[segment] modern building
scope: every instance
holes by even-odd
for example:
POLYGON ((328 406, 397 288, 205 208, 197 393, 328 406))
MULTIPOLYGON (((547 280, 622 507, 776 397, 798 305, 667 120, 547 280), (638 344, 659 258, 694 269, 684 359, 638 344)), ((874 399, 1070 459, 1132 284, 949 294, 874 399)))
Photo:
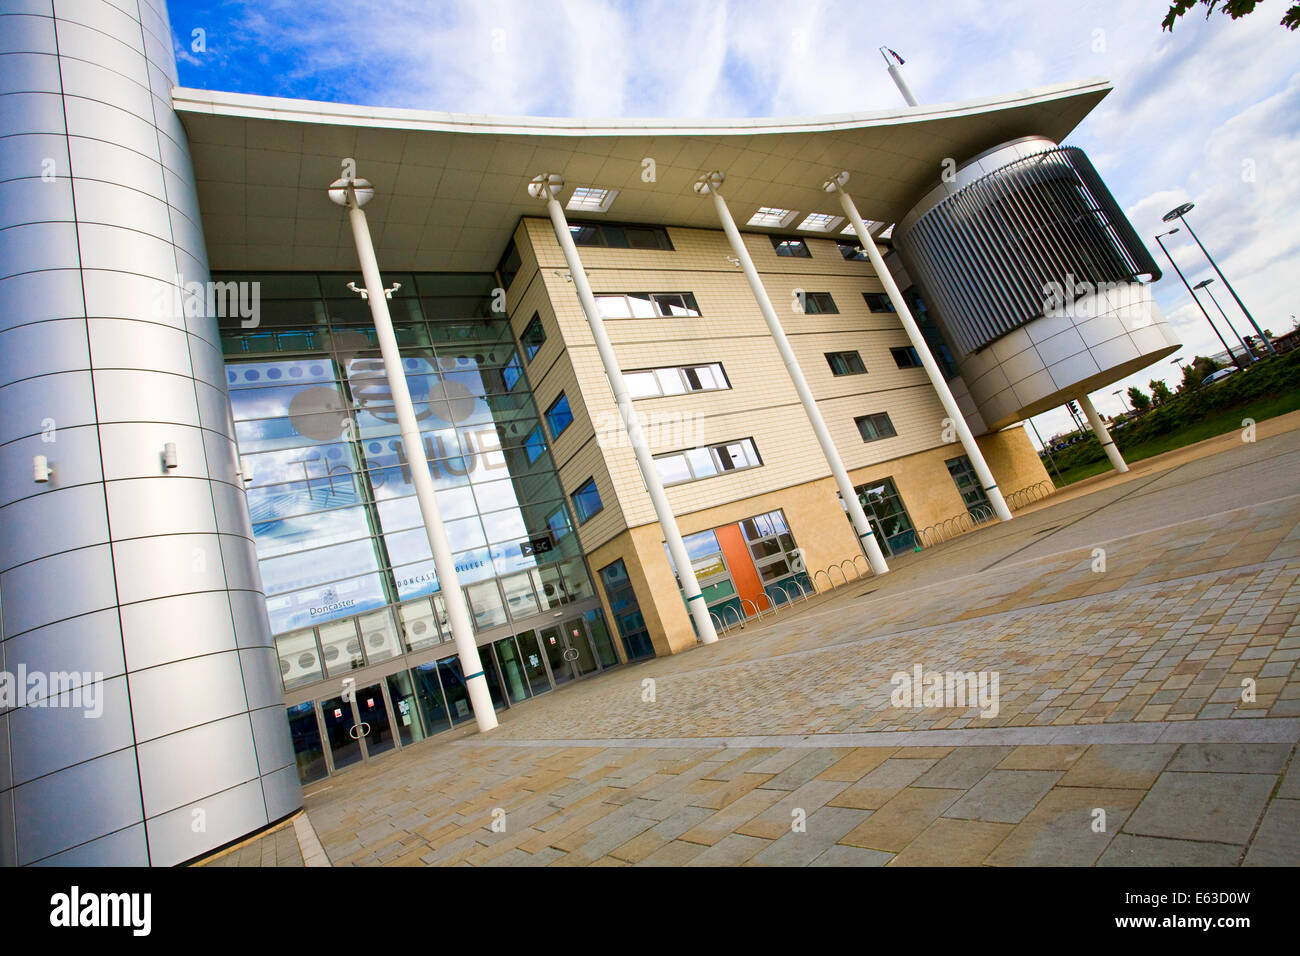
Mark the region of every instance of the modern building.
POLYGON ((2 0, 0 39, 0 669, 25 696, 0 701, 0 861, 8 865, 181 863, 283 818, 301 805, 301 786, 472 720, 471 681, 503 709, 630 662, 680 651, 744 619, 833 585, 918 546, 918 532, 967 513, 990 518, 1048 479, 1020 421, 1127 375, 1178 348, 1146 285, 1158 270, 1082 152, 1059 145, 1111 88, 1099 80, 956 104, 793 120, 587 121, 474 116, 339 105, 179 89, 163 0, 2 0), (334 181, 351 195, 373 182, 367 215, 384 293, 359 272, 357 220, 326 195, 334 181), (468 607, 481 671, 467 673, 441 580, 454 577, 468 607), (401 439, 401 374, 410 391, 423 449, 401 439), (385 303, 398 349, 386 362, 371 308, 385 303), (420 508, 415 485, 430 469, 441 531, 420 508), (433 559, 435 540, 448 543, 455 569, 433 559))

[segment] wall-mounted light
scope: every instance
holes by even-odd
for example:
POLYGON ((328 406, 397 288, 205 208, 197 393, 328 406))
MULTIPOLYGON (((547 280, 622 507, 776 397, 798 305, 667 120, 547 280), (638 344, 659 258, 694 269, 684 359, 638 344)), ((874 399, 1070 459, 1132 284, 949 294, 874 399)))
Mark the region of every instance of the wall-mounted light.
POLYGON ((174 442, 169 442, 164 444, 163 457, 163 463, 165 468, 170 470, 177 468, 179 463, 178 456, 177 447, 174 442))
POLYGON ((244 484, 251 484, 254 479, 253 469, 250 463, 245 459, 240 458, 239 461, 239 471, 238 473, 244 484))
POLYGON ((40 483, 48 483, 52 470, 48 464, 46 455, 35 455, 33 458, 33 477, 35 482, 40 483))

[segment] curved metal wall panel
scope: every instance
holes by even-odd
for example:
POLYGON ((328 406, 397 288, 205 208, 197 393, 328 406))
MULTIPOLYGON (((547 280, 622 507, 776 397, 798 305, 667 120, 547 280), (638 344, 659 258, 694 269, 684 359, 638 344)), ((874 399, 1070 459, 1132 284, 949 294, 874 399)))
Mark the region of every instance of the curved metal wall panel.
POLYGON ((0 714, 0 863, 172 865, 240 837, 302 805, 296 774, 244 494, 233 452, 233 433, 216 319, 184 298, 209 278, 186 137, 169 99, 176 72, 164 7, 149 0, 6 0, 0 7, 0 605, 0 664, 8 673, 103 673, 97 693, 77 698, 57 685, 43 697, 72 707, 19 707, 0 714), (50 463, 49 481, 34 481, 34 455, 50 463), (162 460, 168 443, 178 450, 174 467, 162 460))
POLYGON ((898 223, 893 238, 904 263, 958 353, 958 366, 981 416, 992 430, 1000 428, 1133 373, 1175 350, 1179 344, 1139 276, 1160 277, 1159 269, 1083 152, 1039 137, 1027 137, 992 149, 962 165, 953 181, 936 186, 898 223))

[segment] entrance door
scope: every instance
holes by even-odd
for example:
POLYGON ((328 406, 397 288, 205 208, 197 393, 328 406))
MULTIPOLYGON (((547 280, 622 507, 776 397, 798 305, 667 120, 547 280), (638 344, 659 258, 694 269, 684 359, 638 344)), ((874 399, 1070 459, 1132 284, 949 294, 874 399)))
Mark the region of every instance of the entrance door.
POLYGON ((320 706, 333 768, 336 772, 360 761, 372 759, 395 748, 396 744, 391 717, 391 708, 382 682, 357 689, 352 700, 339 696, 320 701, 320 706))
POLYGON ((579 617, 566 622, 563 631, 563 638, 567 646, 564 655, 580 678, 600 670, 589 639, 584 621, 579 617))
POLYGON ((569 645, 564 641, 562 628, 553 626, 540 629, 539 639, 551 673, 554 685, 559 686, 575 678, 577 674, 570 664, 569 658, 565 656, 569 645))

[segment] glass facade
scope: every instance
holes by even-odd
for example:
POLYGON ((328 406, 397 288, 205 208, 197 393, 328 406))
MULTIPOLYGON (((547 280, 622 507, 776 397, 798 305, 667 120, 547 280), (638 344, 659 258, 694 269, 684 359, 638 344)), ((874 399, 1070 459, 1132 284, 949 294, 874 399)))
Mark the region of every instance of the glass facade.
MULTIPOLYGON (((368 308, 347 286, 354 274, 214 275, 217 281, 261 281, 261 320, 255 328, 222 325, 226 373, 257 552, 286 692, 341 678, 360 668, 381 665, 394 671, 383 688, 393 709, 384 712, 404 745, 465 719, 468 702, 455 656, 408 670, 411 659, 451 653, 448 619, 368 308)), ((474 623, 495 702, 518 701, 527 676, 513 634, 571 604, 576 615, 596 605, 595 593, 507 320, 491 311, 494 277, 474 274, 387 275, 400 286, 389 303, 401 356, 459 577, 474 623)), ((327 742, 351 726, 330 707, 321 729, 327 742)), ((587 649, 604 663, 616 657, 597 646, 587 649)), ((377 720, 360 714, 359 723, 375 729, 377 720)), ((378 745, 370 735, 366 755, 378 745)))

